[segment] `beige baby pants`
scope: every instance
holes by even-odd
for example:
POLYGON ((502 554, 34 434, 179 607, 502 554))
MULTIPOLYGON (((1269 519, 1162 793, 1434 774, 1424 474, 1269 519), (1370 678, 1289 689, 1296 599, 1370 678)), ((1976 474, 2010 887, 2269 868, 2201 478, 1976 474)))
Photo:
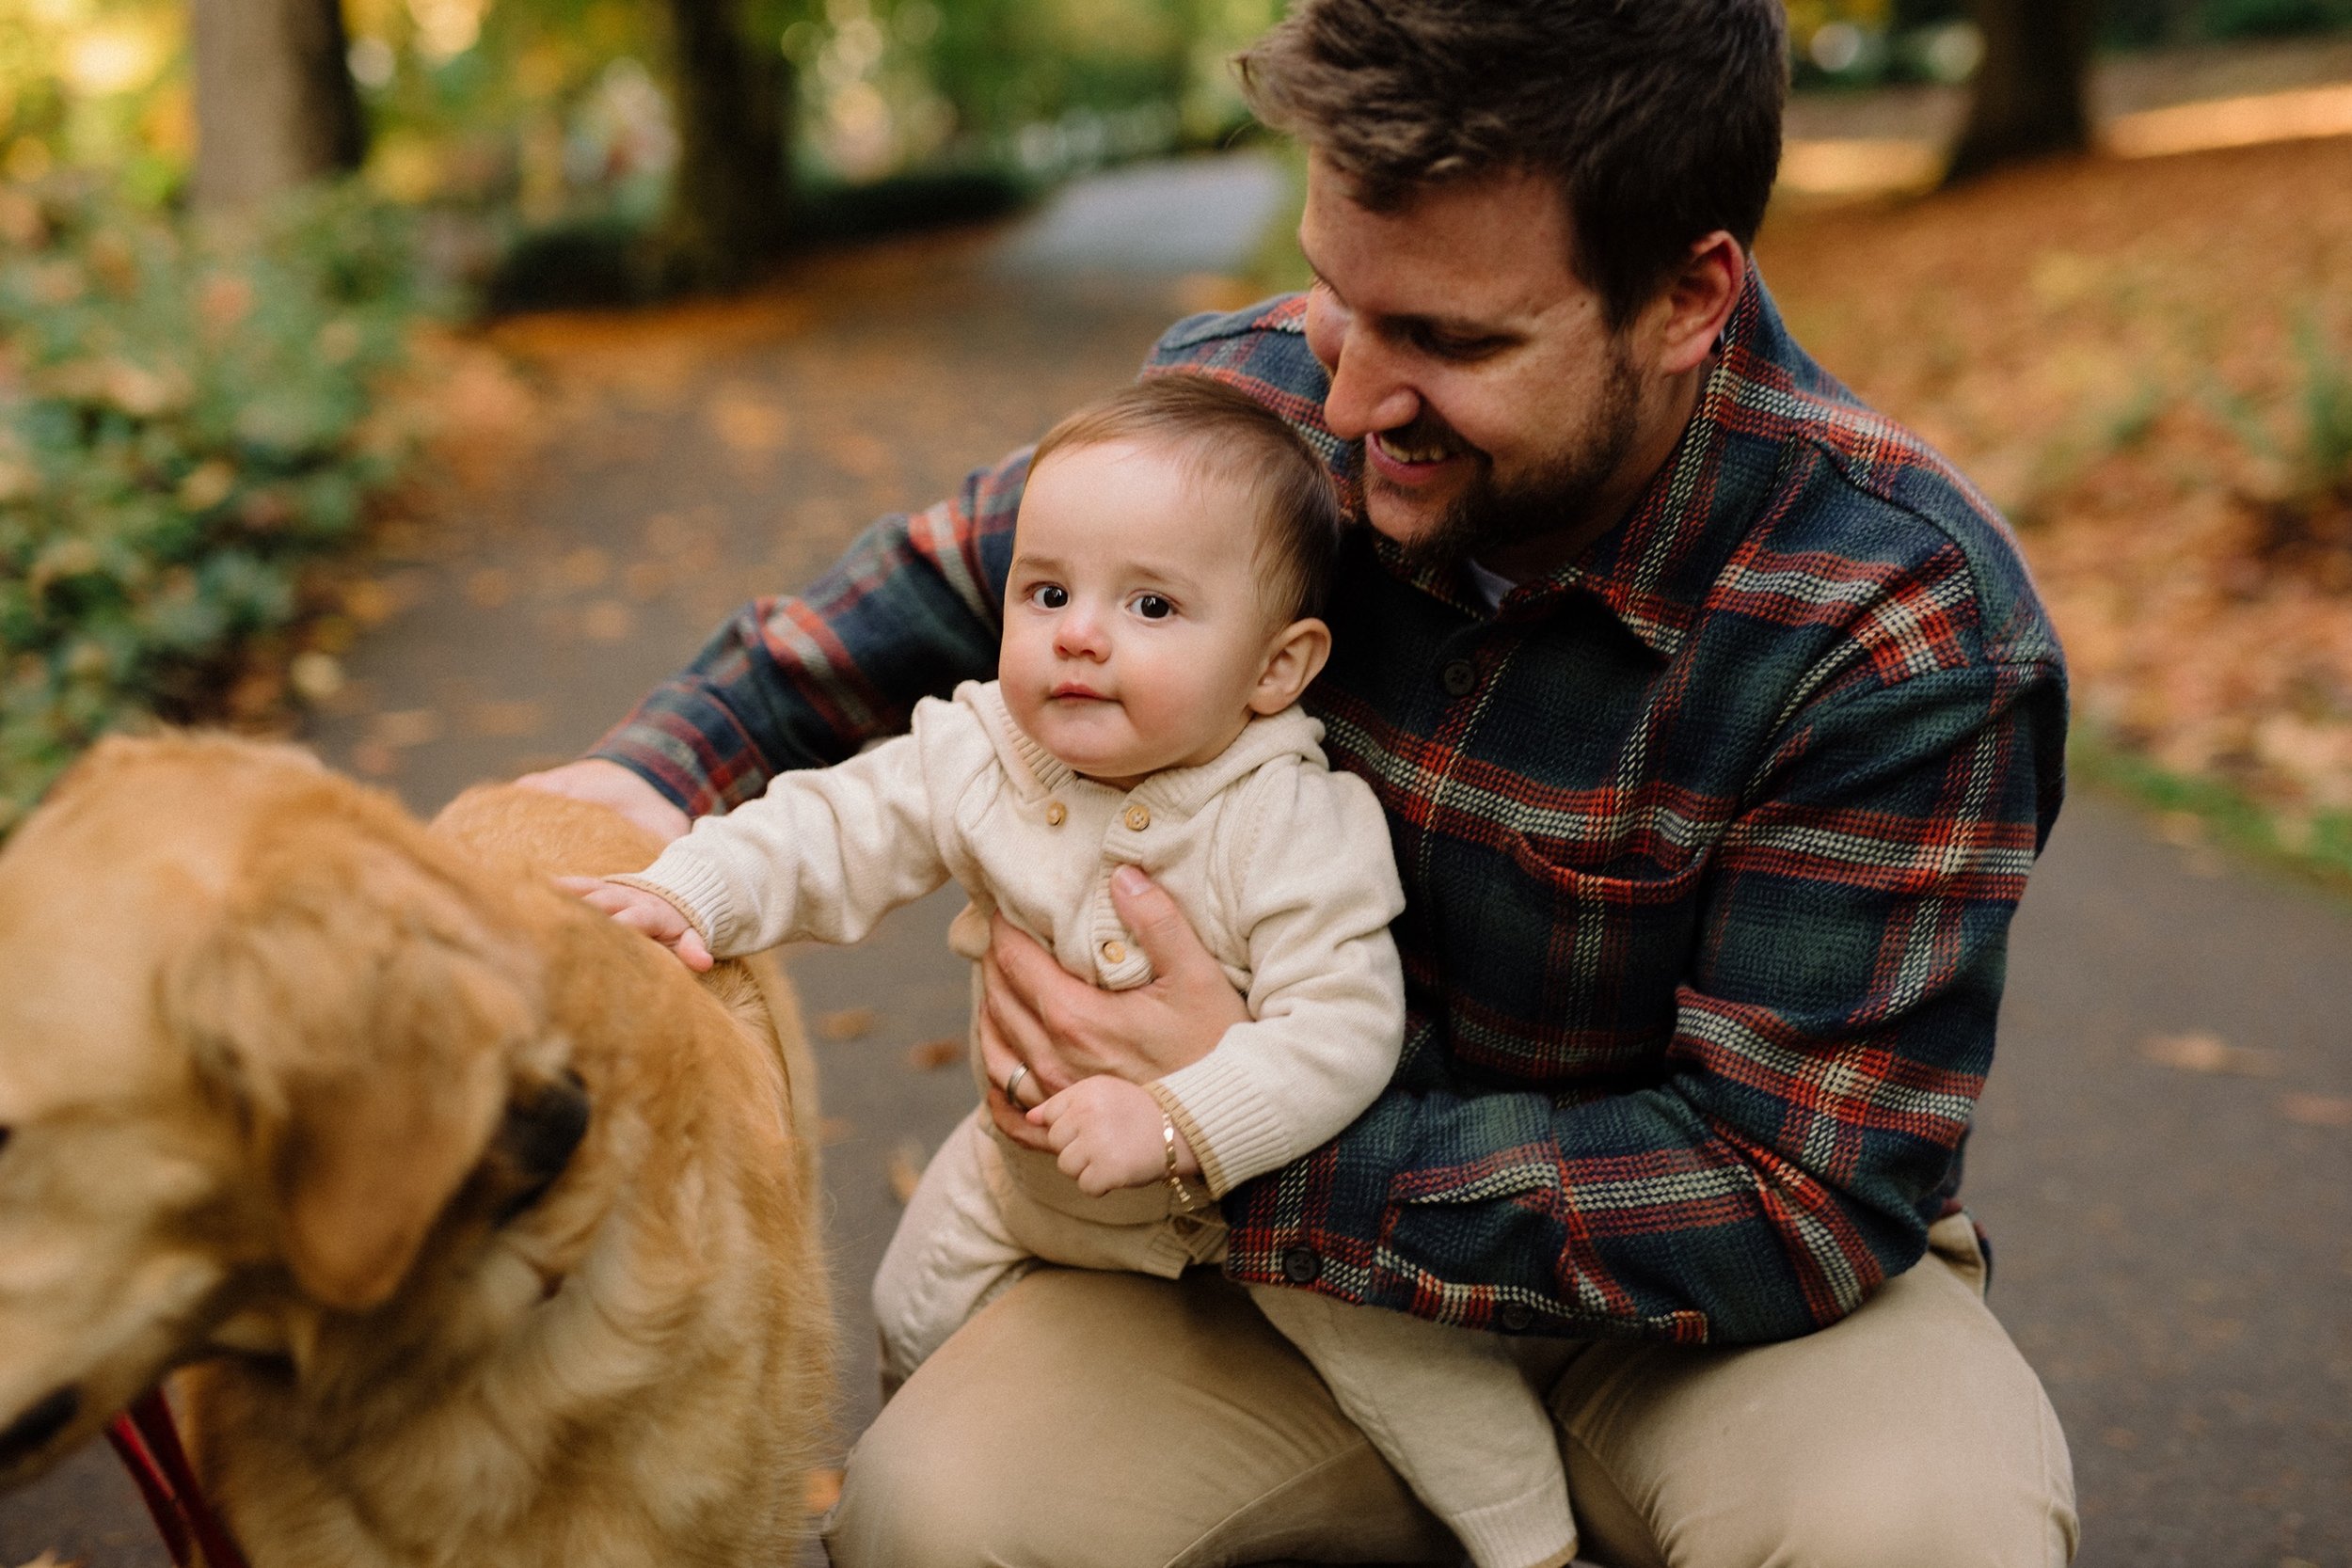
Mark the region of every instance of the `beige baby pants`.
MULTIPOLYGON (((1240 1289, 1203 1268, 1172 1282, 1129 1275, 1039 1268, 987 1306, 904 1386, 856 1446, 826 1538, 835 1568, 1229 1568, 1270 1562, 1446 1563, 1459 1551, 1240 1289)), ((1783 1344, 1714 1349, 1622 1341, 1555 1342, 1548 1403, 1579 1511, 1584 1558, 1618 1568, 2056 1568, 2072 1559, 2077 1528, 2068 1449, 2040 1384, 1981 1300, 1982 1265, 1964 1215, 1937 1225, 1928 1257, 1832 1328, 1783 1344)))
MULTIPOLYGON (((1502 1338, 1342 1303, 1303 1291, 1260 1288, 1248 1291, 1262 1315, 1305 1356, 1346 1417, 1394 1467, 1415 1497, 1459 1538, 1477 1568, 1557 1568, 1570 1559, 1577 1542, 1564 1472, 1548 1415, 1525 1371, 1502 1338)), ((1168 1194, 1157 1187, 1087 1200, 1043 1159, 1007 1150, 992 1133, 982 1113, 967 1119, 943 1145, 919 1181, 875 1278, 874 1300, 885 1385, 903 1383, 970 1317, 1041 1262, 1174 1277, 1187 1265, 1221 1259, 1226 1227, 1214 1212, 1168 1214, 1168 1194), (1016 1174, 1008 1164, 1025 1157, 1040 1169, 1016 1174)))

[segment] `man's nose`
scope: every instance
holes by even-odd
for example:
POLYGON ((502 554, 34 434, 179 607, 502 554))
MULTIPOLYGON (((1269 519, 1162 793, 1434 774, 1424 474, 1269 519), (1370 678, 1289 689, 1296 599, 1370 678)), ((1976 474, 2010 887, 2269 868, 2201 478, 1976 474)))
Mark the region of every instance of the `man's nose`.
POLYGON ((1343 312, 1336 320, 1322 324, 1314 348, 1331 376, 1324 406, 1327 427, 1342 440, 1353 440, 1409 423, 1421 411, 1421 398, 1405 376, 1394 356, 1372 334, 1361 329, 1343 312))

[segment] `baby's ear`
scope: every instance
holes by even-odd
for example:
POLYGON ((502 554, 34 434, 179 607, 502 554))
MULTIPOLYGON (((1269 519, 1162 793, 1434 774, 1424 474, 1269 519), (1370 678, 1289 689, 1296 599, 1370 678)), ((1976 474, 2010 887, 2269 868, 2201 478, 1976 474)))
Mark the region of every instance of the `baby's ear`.
POLYGON ((1251 712, 1263 716, 1276 714, 1295 703, 1324 667, 1331 652, 1331 633, 1320 618, 1303 617, 1278 630, 1269 645, 1266 660, 1248 702, 1251 712))

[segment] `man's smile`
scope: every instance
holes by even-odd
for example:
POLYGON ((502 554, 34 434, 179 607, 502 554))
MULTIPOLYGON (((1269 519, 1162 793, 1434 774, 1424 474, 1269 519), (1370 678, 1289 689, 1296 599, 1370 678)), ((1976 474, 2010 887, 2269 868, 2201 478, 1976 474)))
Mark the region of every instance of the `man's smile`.
POLYGON ((1404 426, 1370 434, 1365 442, 1370 466, 1380 478, 1401 484, 1423 484, 1453 465, 1474 455, 1471 449, 1441 422, 1425 415, 1404 426))

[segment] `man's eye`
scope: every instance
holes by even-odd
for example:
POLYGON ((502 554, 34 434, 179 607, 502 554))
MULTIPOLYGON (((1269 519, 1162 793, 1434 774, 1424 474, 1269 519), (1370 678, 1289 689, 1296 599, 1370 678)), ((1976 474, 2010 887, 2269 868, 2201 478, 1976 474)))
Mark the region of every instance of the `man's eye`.
POLYGON ((1171 601, 1161 595, 1153 594, 1145 594, 1137 596, 1133 602, 1132 607, 1138 615, 1147 620, 1160 620, 1173 614, 1175 608, 1171 601))
POLYGON ((1481 358, 1496 351, 1502 345, 1498 339, 1464 337, 1424 328, 1415 334, 1418 346, 1434 356, 1444 359, 1464 360, 1481 358))
POLYGON ((1044 583, 1033 587, 1027 595, 1030 603, 1038 608, 1054 610, 1066 607, 1069 601, 1068 590, 1059 584, 1044 583))

